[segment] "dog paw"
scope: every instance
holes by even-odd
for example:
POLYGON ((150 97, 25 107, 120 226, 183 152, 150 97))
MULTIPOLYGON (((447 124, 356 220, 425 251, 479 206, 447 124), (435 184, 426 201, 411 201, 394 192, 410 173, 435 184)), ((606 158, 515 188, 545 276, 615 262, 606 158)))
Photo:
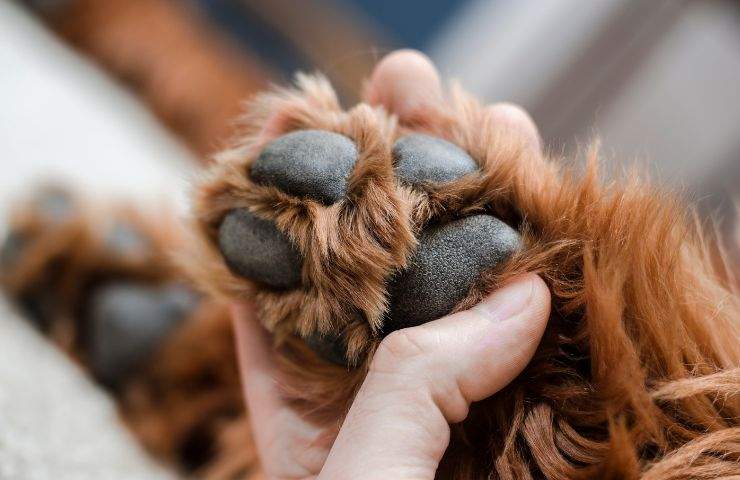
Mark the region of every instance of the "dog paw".
POLYGON ((55 186, 39 189, 30 198, 13 205, 7 235, 0 249, 0 284, 5 292, 26 314, 28 320, 62 349, 87 362, 86 366, 103 382, 111 386, 124 379, 124 375, 162 340, 178 318, 195 308, 184 286, 172 286, 177 273, 169 265, 166 253, 177 237, 164 220, 149 221, 128 205, 106 205, 96 202, 94 208, 66 190, 55 186))
POLYGON ((501 267, 523 245, 519 232, 495 214, 499 211, 487 189, 491 177, 490 164, 474 156, 466 146, 432 134, 400 129, 386 113, 361 105, 348 112, 324 111, 309 102, 290 111, 286 131, 270 133, 271 137, 227 153, 199 188, 196 215, 202 240, 197 251, 190 255, 192 276, 208 290, 230 298, 254 295, 263 324, 279 338, 287 334, 300 336, 320 356, 334 363, 356 364, 363 351, 392 331, 428 322, 452 312, 467 299, 483 276, 501 267))
MULTIPOLYGON (((386 293, 387 305, 379 332, 380 337, 394 330, 422 324, 450 313, 467 295, 482 274, 506 261, 521 245, 520 235, 514 229, 494 216, 485 212, 439 222, 432 218, 419 231, 416 249, 412 249, 405 264, 389 271, 386 293)), ((311 199, 326 207, 341 201, 346 197, 348 179, 357 163, 358 151, 350 139, 336 133, 314 130, 290 132, 268 143, 249 169, 252 181, 259 185, 269 185, 300 200, 311 199)), ((245 208, 228 210, 218 226, 218 247, 229 269, 235 274, 274 289, 301 289, 301 273, 304 261, 298 248, 272 220, 262 218, 245 208)), ((417 187, 432 186, 439 188, 478 172, 478 164, 467 152, 451 142, 428 135, 415 133, 401 137, 392 146, 392 168, 397 186, 417 187)), ((322 357, 334 363, 347 364, 346 341, 341 335, 315 331, 305 337, 307 344, 322 357)), ((360 277, 364 274, 359 269, 351 274, 360 277)))

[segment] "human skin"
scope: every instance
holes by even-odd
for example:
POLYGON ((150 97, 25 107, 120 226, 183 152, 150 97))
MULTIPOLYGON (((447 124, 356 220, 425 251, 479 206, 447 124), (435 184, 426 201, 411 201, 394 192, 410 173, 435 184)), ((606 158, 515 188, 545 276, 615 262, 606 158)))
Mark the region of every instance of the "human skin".
MULTIPOLYGON (((234 304, 232 309, 242 381, 257 449, 265 477, 271 479, 366 479, 385 478, 432 479, 449 442, 450 424, 462 421, 467 415, 470 404, 492 395, 507 385, 530 361, 544 331, 550 311, 550 293, 542 280, 532 273, 514 279, 473 307, 422 325, 393 332, 382 341, 373 358, 367 375, 336 437, 327 439, 327 433, 301 417, 281 399, 277 382, 277 370, 269 336, 259 324, 253 305, 246 303, 234 304)), ((402 50, 390 54, 378 64, 365 90, 365 102, 383 106, 403 121, 427 110, 430 104, 442 100, 441 82, 435 68, 427 58, 418 52, 402 50)), ((493 120, 520 132, 534 149, 539 150, 540 141, 534 123, 522 109, 509 104, 493 104, 486 110, 493 120)))

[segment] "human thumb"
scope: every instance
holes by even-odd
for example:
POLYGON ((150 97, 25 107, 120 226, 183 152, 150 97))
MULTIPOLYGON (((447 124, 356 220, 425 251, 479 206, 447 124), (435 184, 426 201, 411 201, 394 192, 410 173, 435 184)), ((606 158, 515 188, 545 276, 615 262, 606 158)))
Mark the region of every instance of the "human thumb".
POLYGON ((460 422, 466 417, 471 403, 489 397, 504 387, 520 373, 531 359, 543 334, 550 311, 550 293, 543 281, 535 274, 527 274, 515 279, 471 309, 453 314, 423 325, 394 332, 382 341, 372 361, 368 374, 347 415, 319 477, 323 479, 351 478, 356 479, 397 478, 432 479, 449 441, 449 424, 460 422))

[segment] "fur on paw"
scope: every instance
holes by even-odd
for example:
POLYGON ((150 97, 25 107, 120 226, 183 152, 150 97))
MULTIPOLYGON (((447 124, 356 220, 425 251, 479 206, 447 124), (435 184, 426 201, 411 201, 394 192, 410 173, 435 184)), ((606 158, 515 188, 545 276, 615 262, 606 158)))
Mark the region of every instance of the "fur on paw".
MULTIPOLYGON (((263 324, 279 339, 298 336, 323 358, 335 363, 355 365, 390 331, 430 321, 460 308, 490 289, 496 274, 507 266, 526 242, 517 230, 521 217, 511 208, 498 181, 509 172, 497 165, 488 128, 472 127, 484 112, 439 112, 437 124, 411 128, 380 108, 362 103, 344 112, 329 84, 321 77, 298 76, 298 89, 267 93, 256 100, 245 123, 244 141, 218 158, 196 190, 194 247, 184 258, 185 267, 203 289, 223 299, 255 298, 263 324)), ((450 108, 470 108, 461 100, 450 108)), ((508 145, 505 156, 521 146, 508 145)))
MULTIPOLYGON (((34 190, 31 195, 12 205, 8 231, 0 244, 0 286, 8 296, 45 335, 85 369, 115 397, 123 420, 151 454, 188 472, 207 466, 218 470, 227 455, 220 449, 227 436, 221 432, 244 422, 244 407, 236 365, 230 318, 226 307, 203 298, 182 281, 182 275, 171 263, 169 254, 180 245, 182 231, 166 207, 146 215, 133 204, 86 199, 56 185, 34 190)), ((251 460, 247 457, 243 463, 227 462, 230 468, 242 468, 251 460)), ((239 449, 246 443, 240 439, 239 449)))
POLYGON ((156 224, 129 206, 86 202, 59 186, 48 186, 36 190, 30 197, 15 204, 10 216, 9 229, 0 247, 0 286, 17 305, 26 312, 30 321, 63 349, 86 364, 98 380, 110 386, 117 385, 151 354, 162 340, 197 304, 193 293, 178 282, 175 270, 170 266, 165 252, 176 244, 175 226, 158 219, 156 224))

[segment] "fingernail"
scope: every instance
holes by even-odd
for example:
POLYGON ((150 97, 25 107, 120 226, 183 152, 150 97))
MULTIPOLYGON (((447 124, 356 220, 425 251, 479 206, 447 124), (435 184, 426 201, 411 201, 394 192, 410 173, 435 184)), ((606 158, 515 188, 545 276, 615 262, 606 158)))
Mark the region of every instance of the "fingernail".
POLYGON ((529 305, 534 289, 534 274, 527 274, 516 278, 484 299, 477 305, 472 308, 493 322, 497 322, 504 321, 519 314, 529 305))

